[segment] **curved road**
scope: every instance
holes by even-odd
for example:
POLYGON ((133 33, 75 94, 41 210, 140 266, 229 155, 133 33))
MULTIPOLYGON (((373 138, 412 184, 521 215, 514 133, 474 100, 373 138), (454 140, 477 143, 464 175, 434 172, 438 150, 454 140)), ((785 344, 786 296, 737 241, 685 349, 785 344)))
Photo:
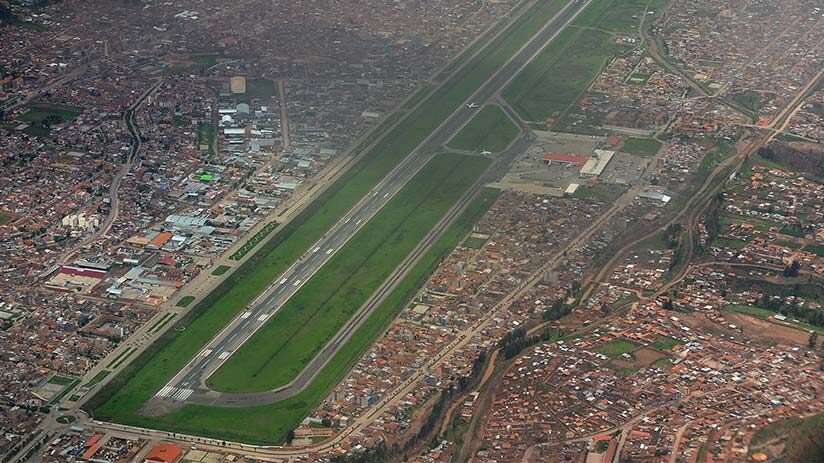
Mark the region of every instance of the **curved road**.
POLYGON ((160 86, 162 82, 158 82, 143 93, 124 113, 123 118, 131 135, 132 141, 128 155, 120 170, 116 173, 111 182, 109 192, 110 206, 108 215, 101 224, 100 228, 65 253, 59 260, 64 263, 68 261, 83 247, 93 242, 101 236, 108 232, 119 214, 119 196, 118 192, 123 179, 127 173, 129 173, 140 149, 142 143, 139 130, 134 120, 135 111, 144 100, 160 86))

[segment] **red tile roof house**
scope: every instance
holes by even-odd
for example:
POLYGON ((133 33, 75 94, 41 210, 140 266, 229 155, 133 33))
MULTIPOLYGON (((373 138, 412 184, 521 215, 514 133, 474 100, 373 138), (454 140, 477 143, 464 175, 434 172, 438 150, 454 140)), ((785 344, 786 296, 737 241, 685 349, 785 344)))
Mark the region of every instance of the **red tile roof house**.
POLYGON ((565 164, 571 164, 583 166, 589 159, 588 157, 579 156, 575 155, 558 153, 548 153, 544 155, 544 161, 550 164, 553 162, 557 162, 565 164))
POLYGON ((182 449, 172 444, 157 444, 144 458, 144 463, 175 463, 182 458, 182 449))

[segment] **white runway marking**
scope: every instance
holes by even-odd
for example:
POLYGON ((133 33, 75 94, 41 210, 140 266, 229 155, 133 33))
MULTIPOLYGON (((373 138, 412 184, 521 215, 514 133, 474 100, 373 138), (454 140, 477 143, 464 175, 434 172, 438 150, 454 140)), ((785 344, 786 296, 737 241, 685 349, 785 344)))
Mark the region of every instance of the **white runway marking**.
POLYGON ((180 388, 169 386, 165 386, 155 395, 158 397, 167 397, 173 400, 184 401, 190 397, 194 392, 192 389, 184 388, 180 388))

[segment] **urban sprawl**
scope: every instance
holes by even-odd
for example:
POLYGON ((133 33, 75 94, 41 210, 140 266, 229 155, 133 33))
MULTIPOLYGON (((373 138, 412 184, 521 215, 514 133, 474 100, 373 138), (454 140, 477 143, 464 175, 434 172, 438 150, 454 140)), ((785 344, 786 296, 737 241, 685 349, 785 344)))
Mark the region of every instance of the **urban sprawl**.
POLYGON ((12 462, 498 462, 807 462, 824 458, 824 2, 793 0, 626 0, 198 1, 0 0, 0 460, 12 462))

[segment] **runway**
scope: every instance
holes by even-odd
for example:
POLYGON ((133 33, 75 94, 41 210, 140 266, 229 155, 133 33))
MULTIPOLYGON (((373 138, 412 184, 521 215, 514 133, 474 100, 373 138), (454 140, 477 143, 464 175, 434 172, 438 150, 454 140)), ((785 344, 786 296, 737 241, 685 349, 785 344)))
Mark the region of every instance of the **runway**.
MULTIPOLYGON (((228 406, 249 406, 281 400, 302 391, 311 381, 316 373, 334 354, 369 312, 362 309, 341 330, 293 382, 276 390, 253 393, 223 393, 210 390, 205 383, 206 379, 276 313, 281 306, 307 281, 421 169, 435 153, 441 151, 448 140, 463 128, 485 104, 492 101, 499 93, 589 2, 581 0, 573 0, 537 33, 506 63, 392 171, 388 174, 297 261, 277 278, 268 288, 199 351, 144 407, 144 414, 164 414, 185 403, 195 403, 228 406), (478 103, 477 107, 468 107, 470 102, 478 103)), ((505 172, 504 162, 528 145, 527 135, 523 135, 504 152, 500 154, 492 169, 473 189, 479 188, 482 182, 505 172)), ((386 284, 377 291, 386 291, 386 284)), ((458 206, 467 199, 461 197, 458 206)), ((431 238, 432 232, 423 241, 431 238)), ((462 72, 472 72, 471 68, 462 72)))

